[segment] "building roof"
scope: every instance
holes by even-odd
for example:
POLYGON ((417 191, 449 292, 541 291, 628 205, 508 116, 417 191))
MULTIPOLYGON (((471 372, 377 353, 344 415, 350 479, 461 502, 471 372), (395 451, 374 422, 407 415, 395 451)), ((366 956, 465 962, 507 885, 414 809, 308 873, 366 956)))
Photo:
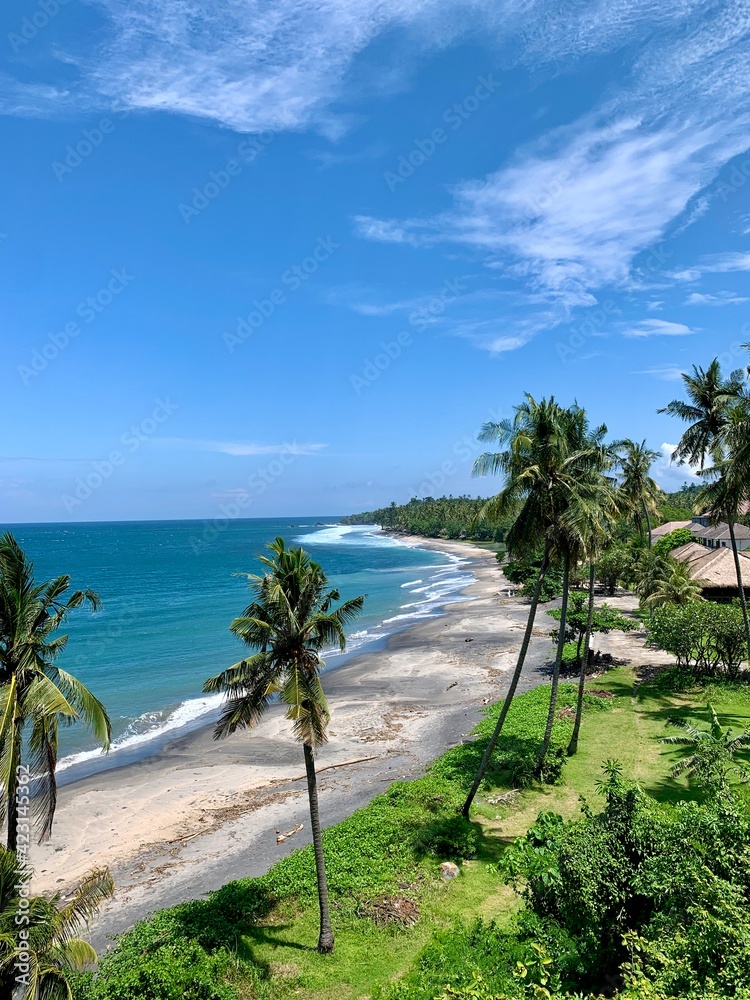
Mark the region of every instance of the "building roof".
MULTIPOLYGON (((718 524, 711 526, 704 527, 698 526, 698 530, 694 530, 694 534, 702 538, 717 540, 723 539, 728 541, 730 538, 729 526, 724 522, 719 522, 718 524)), ((739 540, 746 540, 750 539, 750 528, 741 524, 735 524, 734 527, 735 538, 739 540)))
MULTIPOLYGON (((731 548, 708 548, 696 542, 690 542, 673 550, 670 555, 676 559, 687 564, 692 578, 702 583, 704 587, 730 589, 737 590, 737 580, 733 554, 731 548)), ((739 554, 744 587, 750 587, 750 553, 741 551, 739 554)))
POLYGON ((687 521, 671 521, 656 527, 652 529, 652 538, 657 539, 661 538, 675 530, 682 528, 693 528, 693 522, 689 520, 687 521))

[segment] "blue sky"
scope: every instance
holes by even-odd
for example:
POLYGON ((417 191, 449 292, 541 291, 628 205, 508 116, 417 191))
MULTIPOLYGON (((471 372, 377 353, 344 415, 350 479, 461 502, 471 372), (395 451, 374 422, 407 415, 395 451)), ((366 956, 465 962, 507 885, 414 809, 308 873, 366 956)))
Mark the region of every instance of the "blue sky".
MULTIPOLYGON (((680 392, 679 372, 718 354, 729 369, 748 361, 739 344, 750 340, 750 25, 744 3, 689 0, 606 2, 387 0, 276 0, 206 0, 197 15, 179 0, 23 0, 0 13, 0 256, 3 323, 1 517, 5 522, 342 513, 429 494, 493 491, 495 483, 469 477, 481 423, 509 413, 524 391, 578 401, 616 437, 645 438, 666 456, 680 428, 654 411, 680 392)), ((661 459, 656 477, 673 489, 690 476, 661 459)))

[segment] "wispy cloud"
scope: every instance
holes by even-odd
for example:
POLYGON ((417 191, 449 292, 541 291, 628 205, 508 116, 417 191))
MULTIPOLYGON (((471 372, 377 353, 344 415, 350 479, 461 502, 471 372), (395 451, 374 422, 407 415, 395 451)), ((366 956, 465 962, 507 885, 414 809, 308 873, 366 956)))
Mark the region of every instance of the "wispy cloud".
POLYGON ((674 272, 669 276, 676 280, 688 282, 699 280, 704 274, 742 272, 750 271, 750 252, 735 252, 731 253, 705 255, 692 267, 674 272))
POLYGON ((750 298, 738 295, 734 293, 726 291, 721 291, 716 293, 700 293, 694 292, 688 295, 685 301, 685 305, 710 306, 720 306, 733 304, 738 305, 750 301, 750 298))
POLYGON ((663 381, 680 381, 682 377, 684 369, 678 366, 665 365, 665 366, 651 368, 643 370, 635 371, 631 374, 644 375, 648 375, 663 381))
POLYGON ((645 338, 659 336, 684 336, 694 334, 694 330, 684 324, 658 319, 645 319, 623 330, 623 336, 630 338, 645 338))
POLYGON ((285 454, 300 456, 307 455, 316 455, 326 448, 327 444, 315 443, 304 443, 288 442, 277 444, 265 444, 237 441, 224 441, 176 438, 159 438, 159 443, 163 446, 198 451, 205 451, 224 454, 232 456, 263 456, 285 454))

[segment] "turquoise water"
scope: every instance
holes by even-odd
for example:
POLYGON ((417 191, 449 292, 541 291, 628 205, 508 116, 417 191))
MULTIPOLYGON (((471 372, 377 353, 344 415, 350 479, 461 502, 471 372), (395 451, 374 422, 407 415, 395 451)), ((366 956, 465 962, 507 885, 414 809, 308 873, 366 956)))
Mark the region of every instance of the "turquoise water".
MULTIPOLYGON (((231 620, 242 612, 249 599, 246 579, 234 574, 259 571, 258 554, 277 535, 305 547, 324 568, 343 598, 366 595, 363 613, 350 629, 348 650, 361 650, 414 621, 435 615, 439 606, 454 598, 472 578, 458 558, 406 545, 371 526, 344 527, 330 523, 334 518, 246 519, 205 524, 193 521, 26 525, 9 527, 33 561, 38 581, 68 572, 74 588, 89 587, 97 591, 104 605, 95 615, 84 609, 73 613, 66 629, 71 638, 59 664, 77 675, 105 704, 113 722, 114 748, 106 763, 109 767, 156 751, 166 739, 212 720, 221 698, 201 694, 202 681, 240 659, 247 649, 227 630, 231 620)), ((61 770, 86 762, 88 772, 105 763, 81 727, 75 726, 61 732, 61 770)), ((329 670, 342 660, 335 653, 326 657, 329 670)))

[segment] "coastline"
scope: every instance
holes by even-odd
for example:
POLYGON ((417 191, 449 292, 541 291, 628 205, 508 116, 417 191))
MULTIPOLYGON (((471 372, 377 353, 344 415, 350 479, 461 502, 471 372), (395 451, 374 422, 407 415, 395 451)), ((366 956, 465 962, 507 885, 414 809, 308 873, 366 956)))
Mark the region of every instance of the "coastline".
MULTIPOLYGON (((61 789, 51 841, 34 849, 35 891, 63 890, 92 865, 109 865, 118 889, 93 926, 91 936, 98 949, 152 910, 201 896, 235 878, 261 874, 277 860, 310 840, 302 755, 279 706, 273 706, 259 727, 216 744, 210 726, 174 739, 153 756, 70 783, 61 789), (288 832, 301 824, 303 828, 278 845, 277 831, 288 832)), ((403 542, 464 557, 475 579, 461 593, 458 601, 447 601, 440 614, 390 634, 383 648, 363 651, 323 675, 331 711, 330 742, 318 752, 321 810, 325 827, 335 824, 387 788, 387 782, 420 774, 429 762, 470 733, 484 704, 503 696, 529 606, 510 596, 493 553, 468 543, 399 536, 403 542)), ((543 669, 551 651, 547 633, 536 629, 520 690, 545 680, 543 669)))

